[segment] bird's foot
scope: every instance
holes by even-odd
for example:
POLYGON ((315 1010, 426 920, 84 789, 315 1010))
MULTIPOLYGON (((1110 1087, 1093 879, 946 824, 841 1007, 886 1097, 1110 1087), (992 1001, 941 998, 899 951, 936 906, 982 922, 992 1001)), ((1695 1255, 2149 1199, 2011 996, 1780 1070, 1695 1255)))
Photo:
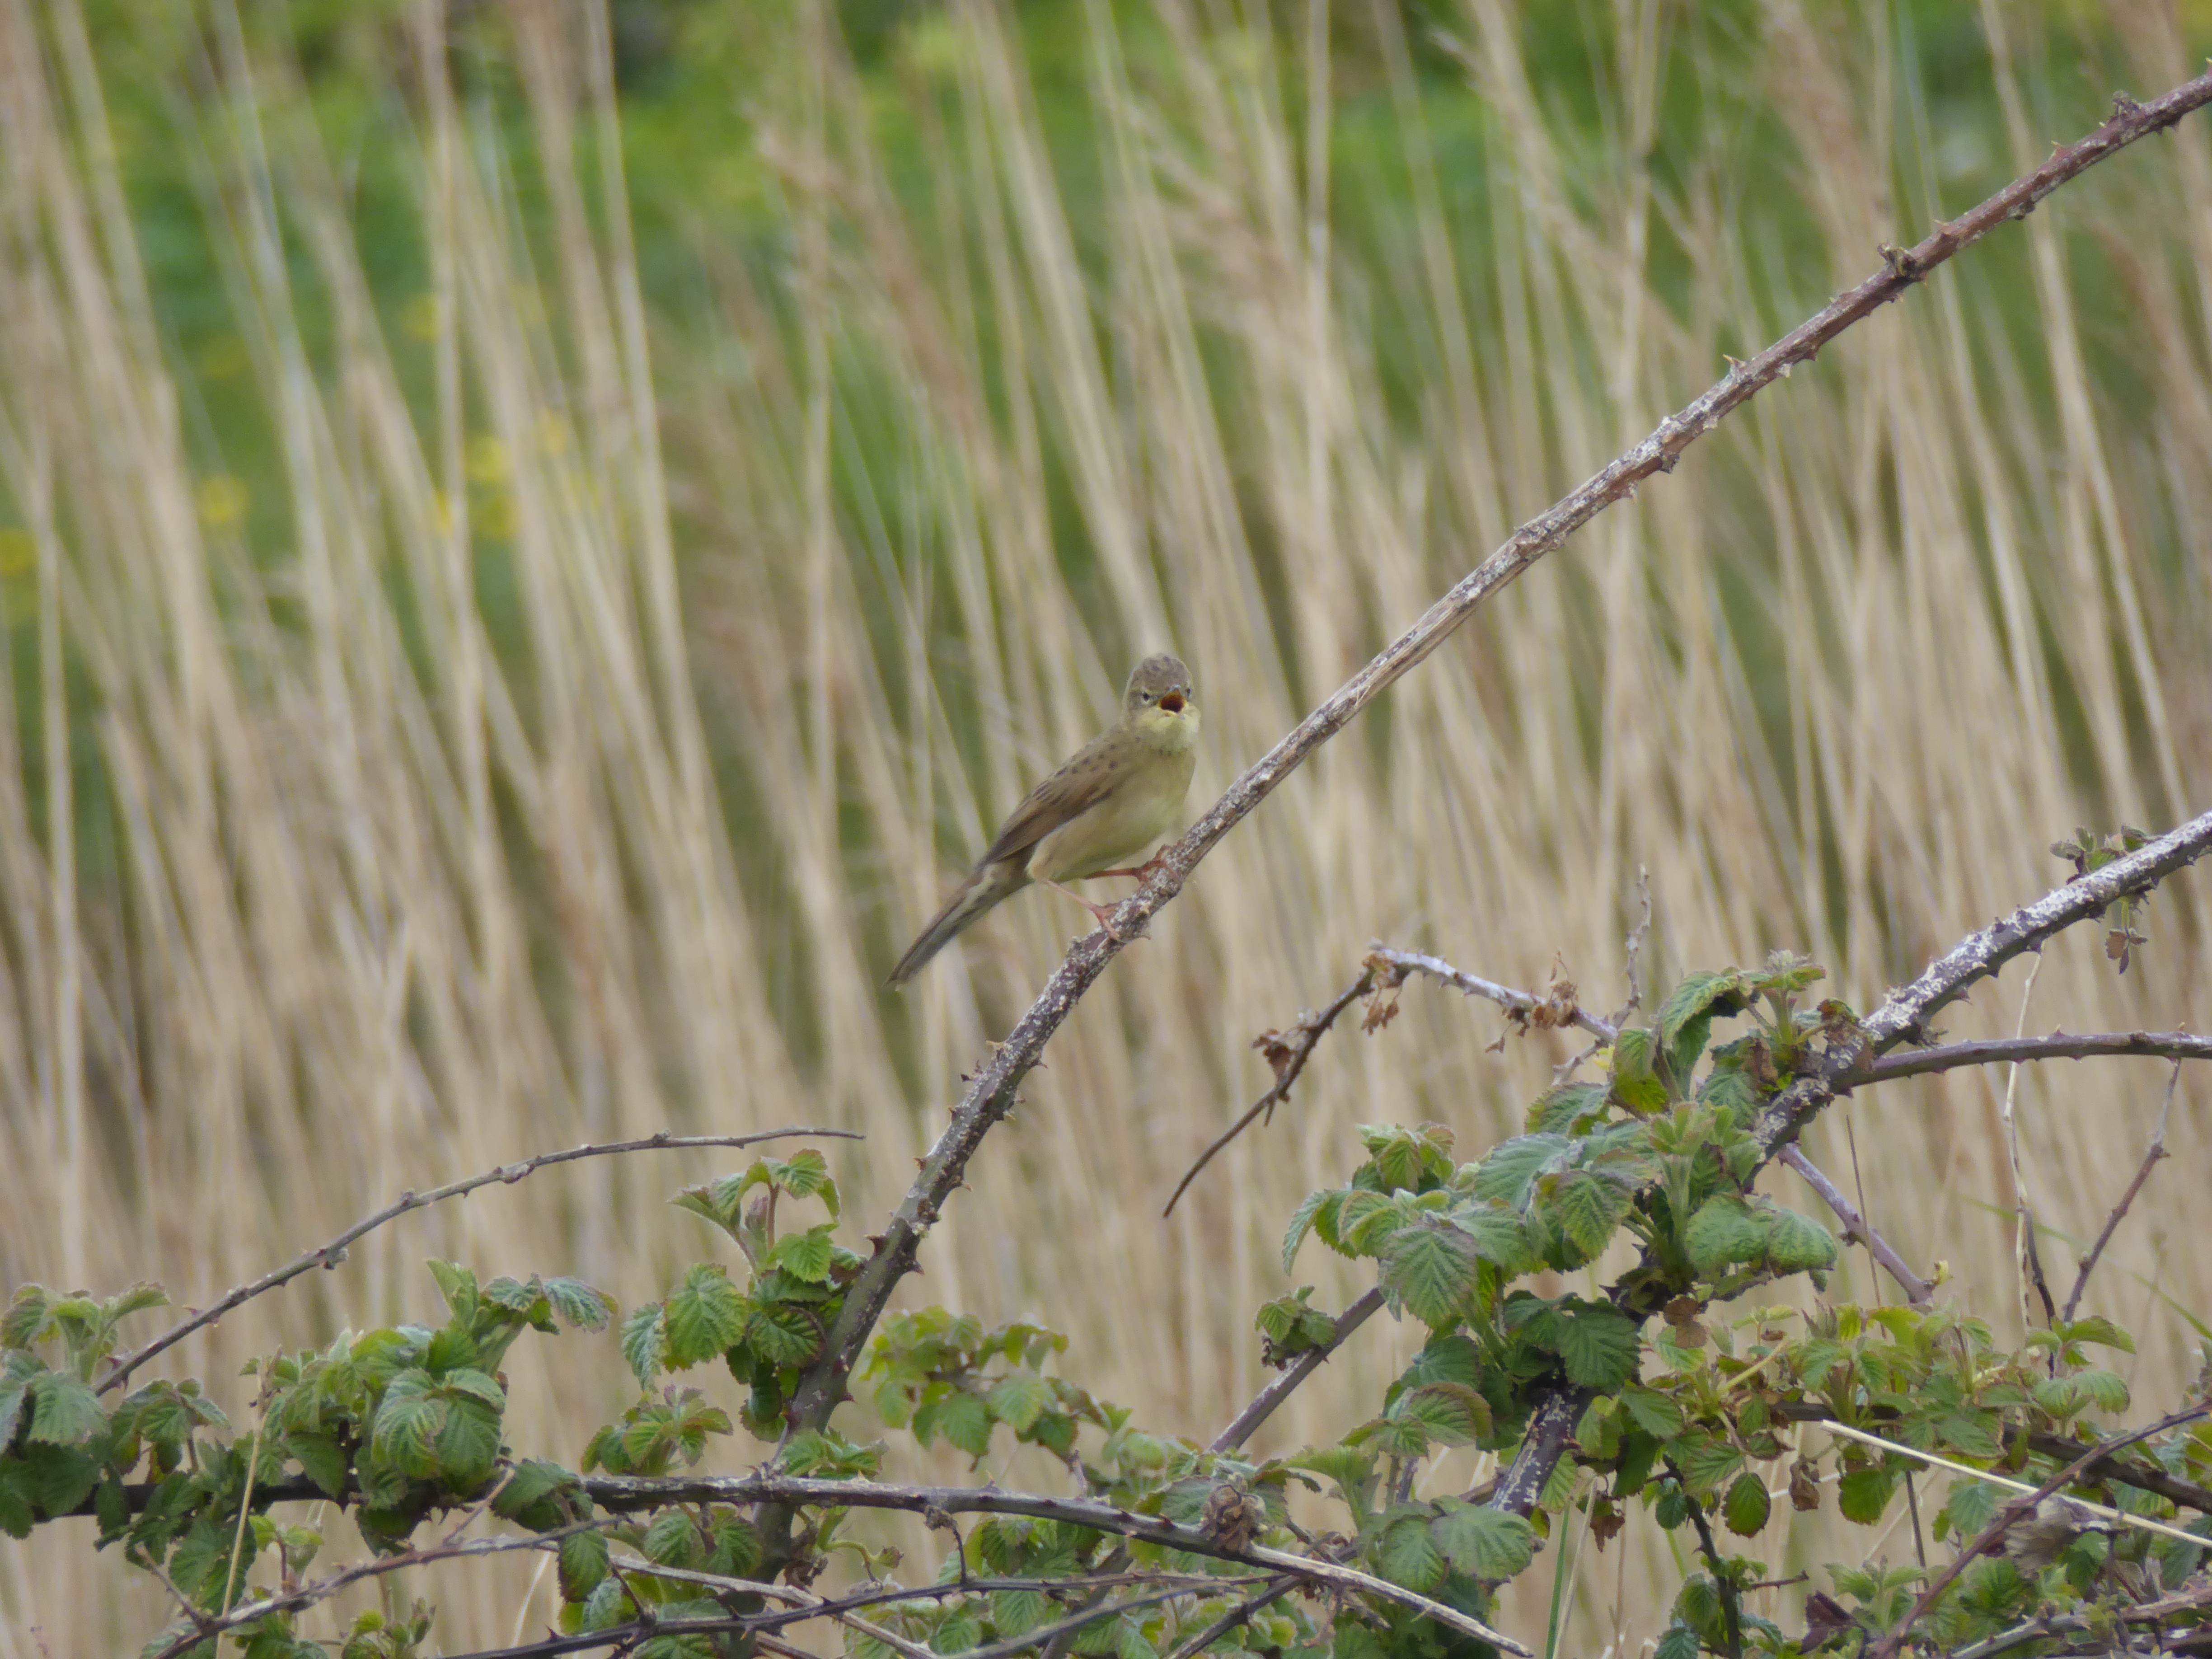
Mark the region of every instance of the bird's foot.
POLYGON ((1141 927, 1135 933, 1126 933, 1117 927, 1111 918, 1112 907, 1096 903, 1055 881, 1046 879, 1043 883, 1080 905, 1091 914, 1098 927, 1118 943, 1126 944, 1143 936, 1141 927))

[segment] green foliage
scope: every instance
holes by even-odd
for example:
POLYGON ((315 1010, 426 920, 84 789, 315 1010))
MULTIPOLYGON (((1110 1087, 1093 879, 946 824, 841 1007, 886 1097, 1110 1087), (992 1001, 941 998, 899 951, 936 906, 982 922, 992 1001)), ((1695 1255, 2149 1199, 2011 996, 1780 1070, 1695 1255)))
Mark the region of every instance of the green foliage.
MULTIPOLYGON (((1295 1480, 1336 1508, 1351 1564, 1387 1583, 1482 1616, 1492 1587, 1520 1574, 1568 1505, 1583 1501, 1601 1540, 1640 1508, 1664 1529, 1692 1525, 1698 1553, 1659 1646, 1682 1657, 1732 1648, 1795 1659, 1800 1641, 1741 1604, 1763 1568, 1719 1547, 1821 1505, 1823 1461, 1846 1522, 1884 1525, 1912 1461, 1844 1439, 1808 1452, 1802 1423, 1819 1416, 2029 1482, 2048 1474, 2085 1419, 2127 1409, 2128 1388, 2100 1358, 2134 1343, 2106 1318, 2058 1322, 2004 1352, 1983 1323, 1948 1307, 1744 1306, 1747 1293, 1832 1267, 1838 1247, 1826 1228, 1752 1189, 1762 1158, 1748 1127, 1762 1100, 1858 1033, 1845 1009, 1802 1004, 1819 969, 1784 955, 1755 969, 1691 975, 1612 1048, 1607 1085, 1555 1085, 1529 1109, 1528 1131, 1462 1164, 1442 1127, 1362 1127, 1363 1160, 1340 1187, 1310 1195, 1285 1237, 1286 1263, 1308 1236, 1372 1269, 1392 1308, 1427 1335, 1371 1414, 1331 1443, 1262 1463, 1153 1432, 1059 1373, 1069 1341, 1048 1328, 923 1309, 882 1318, 852 1384, 884 1429, 983 1462, 1032 1446, 1060 1461, 1090 1495, 1188 1529, 1227 1549, 1296 1544, 1285 1493, 1295 1480), (1462 1446, 1511 1456, 1539 1400, 1565 1388, 1586 1403, 1530 1515, 1417 1490, 1427 1461, 1462 1446), (1538 1293, 1532 1275, 1570 1271, 1626 1244, 1637 1254, 1607 1294, 1538 1293), (1753 1029, 1714 1048, 1713 1025, 1736 1018, 1753 1029)), ((839 1239, 839 1196, 819 1157, 802 1152, 679 1195, 738 1245, 746 1271, 699 1261, 620 1322, 607 1299, 572 1279, 479 1281, 459 1264, 431 1262, 447 1322, 371 1331, 259 1364, 256 1427, 241 1436, 195 1382, 155 1378, 119 1400, 98 1386, 119 1321, 160 1301, 145 1285, 106 1302, 27 1286, 0 1324, 0 1528, 14 1535, 82 1509, 137 1563, 160 1565, 196 1605, 216 1609, 273 1553, 296 1576, 324 1540, 264 1513, 277 1490, 348 1502, 372 1548, 398 1550, 434 1511, 483 1499, 500 1520, 556 1539, 564 1632, 653 1631, 640 1651, 708 1651, 670 1621, 720 1613, 691 1573, 746 1579, 799 1551, 808 1575, 847 1555, 866 1579, 886 1575, 896 1557, 845 1531, 848 1509, 812 1504, 793 1542, 773 1546, 762 1514, 673 1500, 611 1517, 597 1512, 587 1482, 595 1473, 650 1481, 700 1464, 715 1439, 745 1430, 775 1443, 774 1468, 831 1483, 878 1479, 888 1448, 788 1410, 861 1263, 839 1239), (607 1332, 641 1395, 592 1437, 575 1468, 506 1447, 504 1356, 523 1330, 607 1332), (231 1565, 241 1506, 248 1522, 240 1571, 231 1565)), ((1066 1614, 1053 1584, 1131 1560, 1226 1574, 1233 1565, 1051 1522, 998 1514, 972 1522, 933 1599, 876 1608, 879 1631, 939 1654, 1018 1639, 1066 1614)), ((2089 1598, 2108 1562, 2179 1584, 2203 1552, 2081 1533, 2036 1577, 2001 1556, 1977 1563, 1926 1616, 1931 1638, 1961 1644, 2009 1627, 2042 1595, 2089 1598)), ((1224 1640, 1246 1650, 1409 1659, 1458 1650, 1405 1605, 1364 1598, 1323 1638, 1310 1609, 1255 1615, 1224 1640)), ((1238 1601, 1198 1588, 1178 1610, 1102 1603, 1069 1651, 1154 1659, 1238 1601)), ((1922 1574, 1879 1564, 1829 1571, 1850 1623, 1878 1633, 1904 1617, 1922 1574)), ((1304 1285, 1262 1306, 1254 1323, 1273 1365, 1333 1342, 1336 1322, 1304 1285)), ((2003 1501, 1999 1485, 1960 1479, 1929 1512, 1938 1540, 1978 1535, 2003 1501)), ((2160 1439, 2146 1454, 2188 1482, 2212 1475, 2212 1427, 2197 1425, 2160 1439)), ((356 1628, 349 1651, 411 1654, 423 1632, 383 1623, 356 1628)), ((248 1632, 247 1651, 296 1650, 291 1614, 248 1632)), ((2171 1515, 2172 1504, 2137 1491, 2125 1500, 2140 1513, 2171 1515)), ((863 1631, 848 1645, 878 1659, 896 1650, 863 1631)))

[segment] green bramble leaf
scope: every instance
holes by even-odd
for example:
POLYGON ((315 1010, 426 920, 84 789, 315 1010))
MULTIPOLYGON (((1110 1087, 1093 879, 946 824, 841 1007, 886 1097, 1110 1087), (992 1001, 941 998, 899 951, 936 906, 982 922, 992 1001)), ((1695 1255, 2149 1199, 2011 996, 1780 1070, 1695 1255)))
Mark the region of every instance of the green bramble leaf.
POLYGON ((1418 1422, 1431 1443, 1453 1447, 1474 1443, 1492 1432, 1492 1413, 1487 1401, 1468 1384, 1454 1382, 1437 1382, 1407 1390, 1393 1406, 1390 1415, 1418 1422))
POLYGON ((1943 1516, 1951 1534, 1957 1538, 1972 1539, 1987 1527, 2008 1495, 2003 1489, 1985 1481, 1960 1480, 1953 1486, 1945 1503, 1943 1516))
POLYGON ((1517 1211, 1491 1200, 1474 1200, 1459 1204, 1446 1212, 1446 1219, 1473 1238, 1477 1254, 1494 1265, 1502 1275, 1510 1278, 1534 1267, 1539 1259, 1528 1239, 1528 1231, 1517 1211))
POLYGON ((572 1534, 560 1541, 556 1556, 559 1583, 563 1600, 571 1602, 585 1601, 609 1575, 610 1551, 605 1534, 593 1531, 572 1534))
POLYGON ((672 1369, 685 1369, 720 1354, 739 1341, 744 1335, 748 1312, 746 1300, 719 1264, 700 1262, 688 1270, 680 1285, 669 1296, 663 1312, 667 1340, 667 1363, 672 1369))
POLYGON ((819 1353, 825 1334, 821 1319, 805 1307, 786 1304, 751 1306, 744 1334, 744 1344, 780 1367, 809 1364, 819 1353))
POLYGON ((1571 1382, 1606 1394, 1616 1391, 1636 1374, 1638 1363, 1638 1325, 1608 1307, 1566 1297, 1542 1320, 1540 1335, 1532 1325, 1532 1334, 1559 1354, 1571 1382))
POLYGON ((1419 1593, 1425 1593, 1442 1581, 1447 1570, 1444 1559, 1431 1529, 1431 1524, 1419 1516, 1407 1516, 1392 1523, 1383 1533, 1375 1552, 1376 1567, 1382 1577, 1419 1593))
POLYGON ((656 1564, 690 1571, 699 1567, 707 1552, 697 1526, 689 1513, 679 1508, 669 1508, 657 1515, 647 1528, 639 1547, 648 1559, 656 1564))
POLYGON ((1585 1261, 1595 1257, 1603 1249, 1628 1206, 1631 1195, 1625 1188, 1581 1170, 1563 1174, 1542 1204, 1557 1217, 1563 1233, 1585 1261))
POLYGON ((1874 1525, 1881 1520, 1895 1487, 1895 1476, 1887 1469, 1877 1467, 1846 1472, 1838 1482, 1838 1505, 1846 1518, 1859 1524, 1874 1525))
POLYGON ((1691 1218, 1683 1233, 1683 1245, 1698 1273, 1707 1279, 1718 1278, 1729 1266, 1760 1261, 1765 1253, 1769 1231, 1765 1218, 1755 1211, 1739 1194, 1722 1193, 1707 1200, 1691 1218))
POLYGON ((710 1544, 706 1569, 726 1577, 749 1577, 761 1561, 761 1540, 758 1531, 750 1522, 730 1509, 717 1507, 712 1513, 709 1527, 710 1544))
POLYGON ((641 1389, 648 1389, 668 1364, 668 1339, 662 1304, 653 1302, 641 1304, 623 1322, 618 1340, 625 1360, 638 1379, 641 1389))
POLYGON ((1650 1389, 1632 1388, 1623 1390, 1620 1399, 1639 1428, 1661 1440, 1671 1440, 1683 1432, 1683 1420, 1680 1407, 1673 1396, 1650 1389))
POLYGON ((827 1224, 785 1236, 777 1242, 768 1257, 768 1266, 779 1267, 801 1279, 817 1284, 828 1282, 834 1254, 833 1226, 827 1224))
POLYGON ((1559 1133, 1571 1136, 1583 1133, 1607 1112, 1609 1103, 1607 1086, 1595 1084, 1570 1084, 1553 1087, 1538 1097, 1527 1113, 1524 1127, 1530 1133, 1559 1133))
POLYGON ((1283 1270, 1286 1275, 1291 1272, 1297 1251, 1323 1203, 1338 1194, 1334 1190, 1325 1189, 1310 1193, 1299 1205, 1284 1237, 1281 1251, 1283 1270))
MULTIPOLYGON (((19 1350, 8 1352, 0 1364, 0 1449, 12 1443, 19 1421, 31 1398, 31 1382, 46 1369, 29 1352, 19 1350)), ((22 1293, 18 1293, 17 1308, 22 1304, 22 1293)))
POLYGON ((107 1427, 107 1417, 91 1386, 72 1374, 46 1370, 32 1379, 28 1387, 34 1403, 27 1437, 30 1442, 76 1446, 88 1442, 107 1427))
POLYGON ((491 1507, 495 1515, 541 1531, 566 1523, 567 1517, 554 1500, 561 1492, 581 1489, 578 1474, 549 1460, 532 1459, 518 1462, 494 1496, 491 1507))
POLYGON ((1733 1444, 1709 1433, 1697 1430, 1679 1439, 1669 1449, 1688 1492, 1692 1497, 1704 1498, 1716 1491, 1743 1466, 1743 1455, 1733 1444))
POLYGON ((1658 1018, 1658 1039, 1678 1087, 1686 1090, 1707 1042, 1712 1020, 1741 1013, 1749 1004, 1743 973, 1733 969, 1723 971, 1692 973, 1675 986, 1662 1004, 1658 1018))
POLYGON ((1748 1470, 1736 1477, 1722 1502, 1722 1515, 1728 1529, 1740 1536, 1749 1537, 1759 1532, 1765 1526, 1771 1512, 1771 1499, 1761 1476, 1748 1470))
POLYGON ((1633 1026, 1622 1029, 1616 1036, 1611 1051, 1611 1097, 1638 1116, 1648 1116, 1665 1109, 1668 1101, 1667 1086, 1657 1073, 1658 1052, 1654 1034, 1649 1027, 1633 1026))
POLYGON ((1795 1211, 1777 1207, 1769 1213, 1766 1255, 1770 1267, 1778 1273, 1823 1271, 1834 1266, 1838 1254, 1835 1238, 1821 1223, 1795 1211))
POLYGON ((1473 1196, 1500 1202, 1516 1210, 1525 1209, 1529 1192, 1538 1175, 1571 1153, 1574 1145, 1565 1134, 1540 1133, 1512 1138, 1498 1145, 1477 1165, 1472 1185, 1473 1196))
POLYGON ((1446 1328, 1460 1318, 1477 1285, 1479 1257, 1473 1239, 1459 1228, 1425 1222, 1402 1228, 1390 1237, 1381 1255, 1382 1287, 1401 1299, 1408 1310, 1433 1329, 1446 1328))
POLYGON ((992 1389, 987 1401, 991 1415, 1020 1433, 1028 1431, 1055 1401, 1054 1391, 1048 1381, 1031 1372, 1016 1372, 1003 1378, 992 1389))
POLYGON ((297 1431, 285 1438, 285 1449, 311 1481, 333 1500, 343 1497, 349 1465, 346 1453, 331 1435, 297 1431))
POLYGON ((841 1216, 840 1200, 836 1182, 830 1176, 824 1155, 817 1149, 804 1148, 786 1161, 769 1160, 771 1170, 784 1190, 797 1198, 820 1196, 833 1219, 841 1216))
POLYGON ((2128 1332, 2107 1319, 2094 1316, 2063 1324, 2057 1333, 2065 1341, 2090 1343, 2112 1347, 2130 1354, 2136 1352, 2136 1342, 2128 1332))
POLYGON ((1439 1500, 1440 1513, 1429 1527, 1439 1552, 1455 1570, 1478 1580, 1491 1583, 1503 1582, 1519 1574, 1533 1559, 1536 1534, 1530 1522, 1518 1515, 1449 1498, 1439 1500))
POLYGON ((612 1300, 592 1286, 574 1278, 564 1276, 544 1279, 542 1287, 554 1310, 572 1328, 594 1333, 605 1329, 616 1311, 612 1300))

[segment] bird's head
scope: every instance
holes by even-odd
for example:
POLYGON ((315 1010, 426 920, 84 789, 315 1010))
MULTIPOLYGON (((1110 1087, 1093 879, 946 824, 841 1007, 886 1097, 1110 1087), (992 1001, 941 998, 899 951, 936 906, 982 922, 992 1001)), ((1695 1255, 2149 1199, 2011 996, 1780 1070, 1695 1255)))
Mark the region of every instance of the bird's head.
POLYGON ((1146 658, 1133 672, 1125 691, 1124 718, 1134 731, 1162 746, 1178 750, 1188 748, 1196 738, 1200 720, 1188 668, 1172 654, 1160 653, 1146 658))

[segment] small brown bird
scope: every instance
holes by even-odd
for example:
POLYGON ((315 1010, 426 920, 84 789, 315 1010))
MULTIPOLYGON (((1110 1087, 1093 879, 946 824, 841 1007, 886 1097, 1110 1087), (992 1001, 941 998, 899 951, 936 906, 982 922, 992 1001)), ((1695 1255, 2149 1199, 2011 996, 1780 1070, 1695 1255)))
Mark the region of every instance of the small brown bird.
POLYGON ((1105 926, 1106 909, 1060 885, 1066 881, 1112 874, 1140 875, 1140 870, 1116 867, 1164 836, 1174 823, 1194 772, 1200 718, 1185 665, 1165 653, 1139 662, 1127 683, 1121 720, 1034 788, 1011 815, 970 874, 908 950, 889 977, 890 986, 903 987, 939 951, 988 911, 1032 881, 1042 881, 1077 899, 1105 926))

